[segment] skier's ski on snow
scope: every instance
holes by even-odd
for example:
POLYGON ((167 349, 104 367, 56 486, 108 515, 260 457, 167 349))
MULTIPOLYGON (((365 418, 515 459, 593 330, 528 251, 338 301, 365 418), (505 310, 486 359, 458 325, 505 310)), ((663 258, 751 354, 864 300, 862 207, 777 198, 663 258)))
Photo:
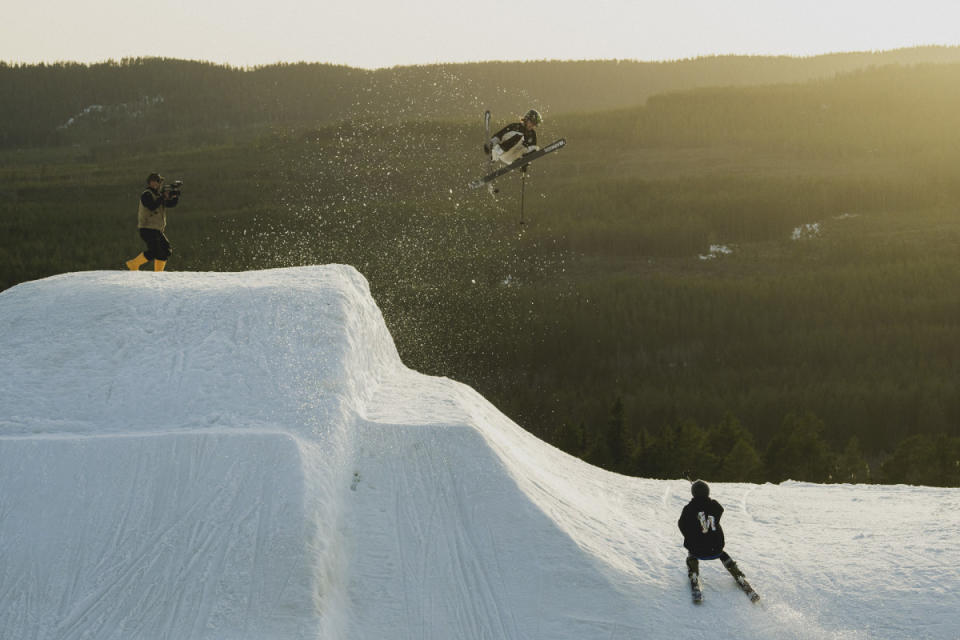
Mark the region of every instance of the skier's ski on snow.
POLYGON ((734 578, 738 585, 745 593, 749 598, 751 602, 755 603, 759 601, 760 597, 744 577, 742 575, 734 578))
POLYGON ((698 574, 694 573, 689 574, 692 598, 693 604, 701 604, 703 601, 703 593, 698 574))
MULTIPOLYGON (((732 566, 726 567, 730 572, 739 587, 749 598, 754 603, 759 601, 760 597, 752 587, 737 566, 733 562, 732 566)), ((701 604, 704 598, 701 581, 697 572, 688 572, 691 590, 692 599, 694 604, 701 604)))
POLYGON ((564 147, 566 143, 564 139, 561 138, 538 150, 524 155, 510 164, 504 166, 479 179, 473 181, 468 184, 472 188, 478 188, 507 173, 516 169, 527 165, 531 162, 541 157, 564 147))
MULTIPOLYGON (((694 604, 702 604, 704 600, 704 596, 700 580, 698 574, 692 574, 689 576, 692 600, 694 604)), ((759 601, 760 597, 747 581, 742 577, 736 579, 737 584, 749 598, 751 602, 755 603, 759 601)))
POLYGON ((744 574, 737 565, 731 558, 728 557, 723 560, 723 565, 732 576, 739 586, 750 599, 754 603, 758 601, 760 597, 755 591, 746 579, 744 574))

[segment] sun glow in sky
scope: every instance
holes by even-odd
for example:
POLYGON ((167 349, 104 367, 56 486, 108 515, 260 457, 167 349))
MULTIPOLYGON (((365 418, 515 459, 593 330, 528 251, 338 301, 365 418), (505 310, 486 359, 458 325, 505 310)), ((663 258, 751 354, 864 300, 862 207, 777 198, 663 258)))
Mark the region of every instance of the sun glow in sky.
POLYGON ((35 0, 17 5, 0 25, 0 61, 29 63, 62 61, 95 62, 128 57, 157 56, 208 61, 244 67, 282 62, 326 62, 368 68, 402 65, 491 60, 585 59, 669 60, 716 54, 760 54, 811 55, 830 52, 883 50, 922 45, 960 45, 960 3, 955 0, 624 0, 413 0, 407 3, 396 0, 155 0, 102 0, 93 3, 35 0))

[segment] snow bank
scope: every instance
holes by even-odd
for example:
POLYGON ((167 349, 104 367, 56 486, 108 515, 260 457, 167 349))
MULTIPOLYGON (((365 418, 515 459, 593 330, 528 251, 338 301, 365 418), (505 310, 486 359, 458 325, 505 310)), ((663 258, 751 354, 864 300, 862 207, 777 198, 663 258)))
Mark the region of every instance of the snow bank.
POLYGON ((725 504, 728 547, 764 599, 752 606, 716 562, 703 567, 706 603, 695 609, 690 602, 676 520, 689 495, 686 482, 627 478, 596 469, 533 438, 471 389, 448 379, 424 376, 404 367, 363 277, 349 267, 327 266, 233 274, 100 272, 69 274, 21 285, 0 294, 0 453, 0 603, 0 639, 99 638, 567 639, 600 638, 957 638, 957 548, 953 541, 960 522, 960 491, 909 487, 716 484, 713 493, 725 504))
POLYGON ((103 272, 69 274, 22 284, 3 293, 0 320, 7 329, 2 341, 7 369, 17 369, 16 377, 3 379, 5 432, 98 432, 211 427, 222 423, 231 427, 269 425, 303 433, 328 422, 348 404, 362 401, 377 384, 369 377, 385 366, 399 366, 398 356, 364 279, 355 270, 346 268, 277 270, 246 274, 176 273, 171 274, 103 272))
POLYGON ((100 639, 218 637, 317 637, 319 622, 312 594, 316 571, 308 543, 314 533, 305 514, 305 484, 295 441, 281 434, 221 431, 97 436, 49 436, 5 439, 0 445, 0 482, 2 489, 0 529, 5 559, 0 579, 0 638, 96 638, 100 639))

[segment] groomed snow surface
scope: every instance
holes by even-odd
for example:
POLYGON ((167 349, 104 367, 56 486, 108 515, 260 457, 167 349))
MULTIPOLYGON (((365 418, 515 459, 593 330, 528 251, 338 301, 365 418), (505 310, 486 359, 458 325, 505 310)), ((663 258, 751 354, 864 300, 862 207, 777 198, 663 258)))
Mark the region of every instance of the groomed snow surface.
POLYGON ((691 604, 677 519, 689 496, 688 482, 628 478, 596 469, 530 436, 470 388, 449 379, 424 376, 404 367, 363 277, 349 266, 324 266, 242 273, 77 272, 22 284, 0 294, 0 639, 438 639, 595 639, 960 638, 960 490, 897 486, 712 484, 712 495, 726 505, 727 548, 763 598, 752 605, 717 561, 701 563, 706 603, 691 604))

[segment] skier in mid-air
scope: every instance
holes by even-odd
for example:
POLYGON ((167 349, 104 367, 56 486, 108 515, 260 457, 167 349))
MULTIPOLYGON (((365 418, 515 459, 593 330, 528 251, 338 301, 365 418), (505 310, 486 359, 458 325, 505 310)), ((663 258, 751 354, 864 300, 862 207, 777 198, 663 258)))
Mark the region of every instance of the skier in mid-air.
POLYGON ((522 177, 520 202, 521 206, 520 225, 524 224, 523 209, 525 180, 529 164, 535 160, 563 148, 567 142, 562 137, 540 148, 537 143, 536 127, 542 123, 543 119, 539 112, 531 108, 518 122, 511 123, 491 137, 490 130, 491 114, 488 109, 484 114, 485 134, 483 148, 485 156, 493 163, 503 163, 486 175, 469 183, 470 188, 478 189, 485 184, 492 195, 497 194, 499 190, 492 184, 498 177, 519 169, 522 177))
POLYGON ((699 577, 699 561, 719 559, 752 601, 757 601, 759 597, 746 580, 736 563, 724 550, 725 540, 720 521, 724 509, 720 503, 710 497, 709 485, 702 480, 697 480, 691 484, 692 499, 683 509, 677 525, 684 536, 684 546, 689 552, 686 562, 695 603, 703 600, 699 577))
MULTIPOLYGON (((519 122, 509 124, 494 135, 484 146, 484 151, 491 160, 509 164, 520 158, 521 156, 539 149, 537 145, 536 127, 542 124, 543 119, 539 112, 534 109, 530 109, 519 122)), ((520 170, 525 171, 526 166, 520 170)))

